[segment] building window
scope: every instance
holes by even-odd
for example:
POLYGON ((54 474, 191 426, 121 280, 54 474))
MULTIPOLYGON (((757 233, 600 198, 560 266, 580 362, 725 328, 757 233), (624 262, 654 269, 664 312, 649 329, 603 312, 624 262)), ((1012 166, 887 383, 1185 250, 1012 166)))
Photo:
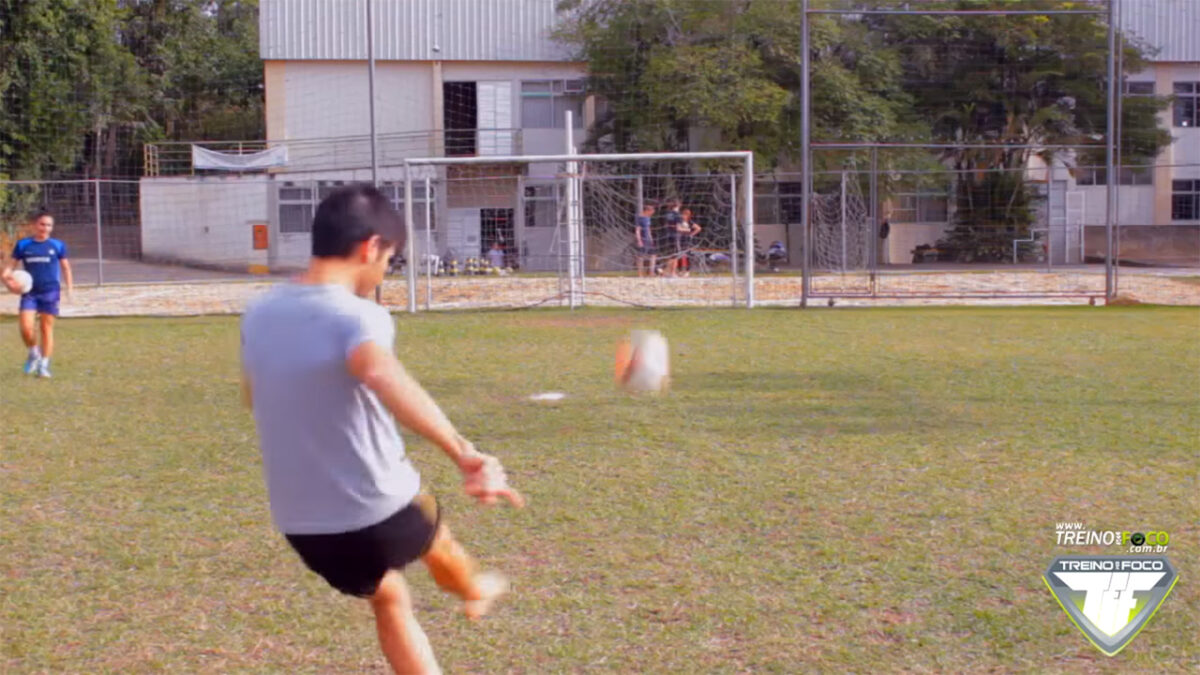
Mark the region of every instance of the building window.
POLYGON ((573 114, 573 120, 575 128, 583 128, 583 106, 585 97, 583 80, 534 80, 521 82, 521 118, 522 128, 565 128, 565 112, 569 109, 573 114))
MULTIPOLYGON (((1138 167, 1121 167, 1119 174, 1119 184, 1130 186, 1153 185, 1153 167, 1145 166, 1138 167)), ((1080 186, 1107 186, 1107 172, 1106 168, 1090 167, 1081 167, 1076 170, 1076 183, 1080 186)))
POLYGON ((1128 96, 1154 96, 1154 82, 1124 82, 1124 93, 1128 96))
POLYGON ((315 210, 314 191, 312 183, 304 183, 284 182, 278 188, 278 209, 279 229, 280 233, 310 233, 315 210))
MULTIPOLYGON (((431 184, 430 196, 426 197, 424 182, 414 180, 412 185, 413 203, 414 232, 424 231, 426 224, 426 209, 435 196, 436 191, 431 184)), ((405 186, 403 182, 389 182, 380 184, 379 189, 384 196, 388 198, 395 210, 404 218, 405 186)), ((429 228, 432 232, 437 229, 436 204, 430 211, 430 219, 429 228)))
POLYGON ((529 228, 540 227, 555 227, 559 224, 558 210, 559 204, 558 183, 530 185, 525 186, 525 227, 529 228))
MULTIPOLYGON (((346 181, 320 181, 315 183, 283 182, 278 189, 278 204, 279 232, 284 233, 311 233, 316 206, 332 193, 350 183, 346 181)), ((424 230, 426 202, 424 183, 414 182, 413 188, 414 202, 414 227, 419 230, 424 230)), ((378 188, 402 217, 404 213, 404 183, 383 183, 378 188)), ((430 229, 436 229, 436 208, 433 208, 430 229)), ((430 200, 434 196, 431 191, 430 200)))
POLYGON ((1200 220, 1200 180, 1173 180, 1172 185, 1172 220, 1200 220))
POLYGON ((1078 167, 1075 172, 1077 185, 1082 186, 1102 186, 1107 184, 1107 172, 1105 168, 1087 167, 1078 167))
POLYGON ((912 223, 944 223, 948 221, 948 199, 944 194, 934 193, 895 194, 895 206, 890 219, 897 222, 912 223))
POLYGON ((1144 185, 1153 185, 1153 176, 1152 167, 1123 167, 1120 169, 1119 180, 1120 185, 1129 185, 1133 186, 1144 185))
POLYGON ((1176 82, 1173 89, 1175 97, 1174 106, 1174 127, 1196 127, 1200 120, 1200 82, 1176 82))

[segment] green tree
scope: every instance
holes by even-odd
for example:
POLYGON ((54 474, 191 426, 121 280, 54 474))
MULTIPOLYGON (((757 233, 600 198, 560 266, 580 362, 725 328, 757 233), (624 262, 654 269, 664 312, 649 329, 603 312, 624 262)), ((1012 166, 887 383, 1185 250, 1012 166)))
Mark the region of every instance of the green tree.
POLYGON ((83 157, 86 146, 109 126, 129 123, 139 116, 136 103, 141 82, 132 59, 113 42, 117 17, 115 2, 84 2, 80 0, 0 0, 0 174, 13 178, 39 178, 56 171, 87 172, 83 157))
POLYGON ((148 140, 260 139, 264 129, 262 71, 257 49, 257 0, 0 0, 0 177, 34 179, 66 176, 125 176, 139 173, 142 143, 148 140))
MULTIPOLYGON (((1103 163, 1102 145, 1107 125, 1107 26, 1096 15, 976 17, 882 16, 863 17, 873 36, 901 55, 903 87, 913 92, 912 123, 928 127, 930 139, 944 143, 1009 145, 995 148, 955 148, 944 153, 941 161, 957 171, 955 228, 937 247, 953 251, 956 261, 999 260, 1011 255, 1011 240, 1028 237, 1038 199, 1021 173, 1033 157, 1103 163), (1096 150, 1063 153, 1054 146, 1095 144, 1096 150)), ((1148 160, 1170 141, 1169 133, 1158 128, 1155 114, 1166 105, 1165 99, 1147 98, 1128 102, 1123 119, 1123 151, 1128 160, 1148 160)), ((947 0, 930 8, 963 9, 1011 6, 1009 0, 947 0)), ((1145 67, 1144 57, 1135 46, 1123 44, 1125 68, 1133 73, 1145 67)), ((1057 0, 1027 0, 1021 9, 1055 9, 1064 5, 1057 0)))
MULTIPOLYGON (((574 13, 558 36, 589 64, 589 89, 604 102, 590 140, 592 146, 628 151, 752 149, 768 167, 799 156, 801 56, 798 38, 802 19, 799 0, 595 0, 588 2, 571 0, 559 4, 574 13)), ((814 126, 832 137, 879 138, 895 132, 907 99, 898 86, 899 64, 894 53, 885 48, 867 49, 870 37, 865 27, 818 20, 813 27, 814 69, 813 86, 814 126)))

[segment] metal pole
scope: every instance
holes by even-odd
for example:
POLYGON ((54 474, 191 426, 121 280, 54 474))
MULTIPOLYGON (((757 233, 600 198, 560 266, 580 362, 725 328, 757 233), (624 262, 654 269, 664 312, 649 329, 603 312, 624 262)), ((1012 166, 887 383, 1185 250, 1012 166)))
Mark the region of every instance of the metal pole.
POLYGON ((1114 254, 1113 295, 1119 294, 1119 277, 1121 236, 1120 201, 1120 182, 1123 160, 1122 144, 1123 122, 1124 75, 1123 66, 1123 35, 1120 30, 1122 26, 1122 20, 1119 8, 1119 0, 1111 0, 1114 7, 1113 12, 1117 26, 1117 48, 1116 53, 1117 65, 1116 69, 1118 86, 1115 111, 1116 123, 1115 138, 1114 142, 1116 159, 1115 165, 1117 173, 1116 188, 1114 198, 1114 240, 1115 250, 1114 254))
MULTIPOLYGON (((576 219, 576 191, 577 187, 575 176, 578 170, 578 164, 573 161, 568 161, 566 166, 567 178, 568 279, 569 306, 572 310, 578 306, 579 282, 578 258, 579 240, 579 234, 576 219)), ((569 155, 574 155, 572 111, 568 110, 565 112, 566 134, 566 150, 569 155)))
POLYGON ((732 287, 731 300, 732 306, 736 307, 738 290, 737 277, 737 258, 738 254, 737 233, 737 221, 738 217, 737 204, 737 174, 730 174, 731 205, 730 212, 730 263, 732 287))
POLYGON ((754 155, 750 153, 745 156, 745 194, 743 204, 746 233, 745 244, 747 258, 746 273, 746 306, 749 310, 754 307, 755 301, 754 276, 754 257, 755 253, 754 238, 754 155))
POLYGON ((877 272, 879 264, 879 250, 883 243, 879 236, 878 168, 878 148, 872 147, 870 160, 871 164, 869 180, 870 204, 870 225, 867 235, 870 239, 869 244, 869 271, 871 294, 877 293, 877 272))
POLYGON ((415 240, 413 223, 414 219, 412 180, 412 165, 405 159, 404 166, 404 219, 406 235, 405 256, 406 261, 407 309, 408 313, 416 313, 417 309, 415 240))
POLYGON ((801 152, 802 158, 802 196, 801 205, 802 285, 801 306, 805 307, 811 291, 811 252, 810 211, 812 163, 810 128, 811 124, 809 20, 809 0, 802 0, 801 47, 801 92, 802 126, 801 152))
POLYGON ((370 139, 371 169, 372 185, 378 187, 377 135, 376 126, 375 75, 376 67, 373 46, 373 31, 372 10, 373 0, 366 0, 366 44, 369 68, 368 73, 369 99, 370 139))
MULTIPOLYGON (((371 182, 374 187, 378 188, 378 167, 376 151, 375 93, 375 63, 373 45, 373 31, 372 10, 373 0, 366 0, 366 45, 368 61, 369 130, 371 163, 371 182)), ((378 284, 375 289, 375 300, 377 304, 382 304, 382 286, 378 284)), ((411 267, 412 262, 410 257, 406 256, 407 267, 411 267)), ((410 305, 410 311, 414 310, 410 305)))
POLYGON ((844 169, 841 174, 840 213, 841 245, 841 273, 845 275, 847 268, 847 246, 846 223, 846 209, 847 173, 844 169))
POLYGON ((103 254, 101 216, 101 195, 100 182, 97 178, 94 182, 94 190, 95 208, 94 208, 97 251, 97 286, 103 286, 103 254))
POLYGON ((1109 3, 1108 14, 1108 43, 1107 76, 1108 90, 1106 146, 1106 163, 1107 179, 1105 228, 1106 236, 1105 264, 1106 272, 1106 285, 1105 294, 1106 300, 1112 300, 1114 295, 1113 244, 1113 230, 1115 211, 1115 184, 1114 165, 1116 122, 1114 114, 1116 95, 1114 87, 1115 77, 1115 61, 1116 41, 1114 1, 1109 3))
POLYGON ((432 231, 432 209, 433 207, 431 185, 431 179, 427 176, 424 181, 425 207, 426 251, 425 253, 427 278, 426 307, 427 312, 431 308, 433 275, 432 271, 433 261, 431 250, 434 250, 432 231))

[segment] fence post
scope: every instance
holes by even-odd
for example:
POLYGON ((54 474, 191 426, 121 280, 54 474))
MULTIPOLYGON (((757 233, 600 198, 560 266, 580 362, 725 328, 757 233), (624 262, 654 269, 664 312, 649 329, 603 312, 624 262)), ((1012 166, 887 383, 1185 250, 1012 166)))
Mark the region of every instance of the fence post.
POLYGON ((96 241, 97 247, 97 286, 103 286, 103 254, 101 216, 101 192, 99 179, 93 179, 94 191, 94 198, 95 204, 94 208, 96 241))

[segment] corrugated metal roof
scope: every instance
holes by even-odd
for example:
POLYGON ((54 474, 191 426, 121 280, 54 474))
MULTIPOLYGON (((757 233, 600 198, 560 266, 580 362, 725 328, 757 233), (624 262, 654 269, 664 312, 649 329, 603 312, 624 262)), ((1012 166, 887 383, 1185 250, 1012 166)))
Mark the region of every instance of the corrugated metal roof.
POLYGON ((1137 36, 1158 52, 1150 56, 1150 60, 1162 62, 1200 62, 1200 0, 1120 0, 1119 9, 1122 29, 1137 36))
MULTIPOLYGON (((380 60, 567 61, 568 50, 550 38, 558 19, 555 0, 372 0, 375 57, 380 60)), ((260 56, 270 60, 366 60, 366 0, 260 0, 260 56)))

